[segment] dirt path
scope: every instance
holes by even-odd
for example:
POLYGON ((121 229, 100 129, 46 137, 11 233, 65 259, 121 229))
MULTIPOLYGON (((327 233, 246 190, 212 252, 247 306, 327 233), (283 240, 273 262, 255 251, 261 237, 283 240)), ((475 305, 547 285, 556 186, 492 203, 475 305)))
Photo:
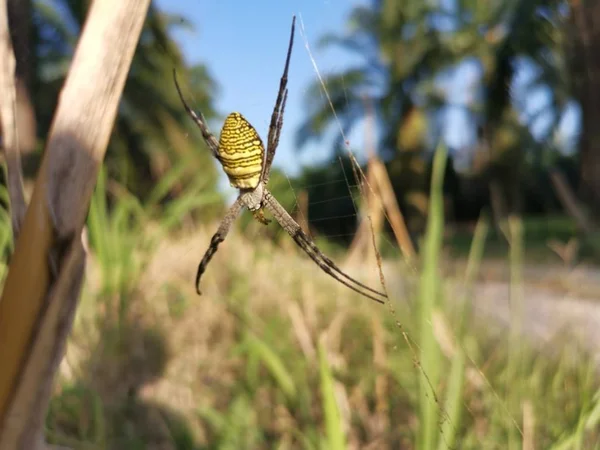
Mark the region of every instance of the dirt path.
MULTIPOLYGON (((557 292, 537 286, 533 287, 525 285, 522 290, 522 306, 523 334, 536 346, 547 348, 556 348, 563 345, 580 344, 583 349, 589 351, 596 364, 600 367, 600 300, 588 299, 557 292), (547 346, 550 341, 553 345, 547 346)), ((509 284, 505 282, 489 282, 475 286, 472 296, 476 313, 482 320, 491 320, 507 328, 511 326, 511 318, 509 284)))
MULTIPOLYGON (((523 269, 524 282, 517 298, 521 298, 523 335, 536 347, 546 350, 557 350, 565 345, 579 344, 579 348, 588 351, 600 369, 600 269, 591 267, 580 267, 570 270, 560 266, 530 266, 523 269)), ((472 293, 468 298, 473 300, 477 324, 496 325, 501 332, 506 332, 511 325, 510 292, 509 272, 507 264, 495 263, 484 263, 482 275, 471 289, 472 293)), ((464 298, 464 291, 461 285, 461 277, 446 278, 447 282, 446 300, 452 302, 464 298)), ((460 267, 455 267, 451 270, 456 274, 465 273, 460 267)), ((387 280, 393 280, 390 268, 386 268, 387 280)), ((400 292, 401 286, 391 286, 393 291, 400 292)))

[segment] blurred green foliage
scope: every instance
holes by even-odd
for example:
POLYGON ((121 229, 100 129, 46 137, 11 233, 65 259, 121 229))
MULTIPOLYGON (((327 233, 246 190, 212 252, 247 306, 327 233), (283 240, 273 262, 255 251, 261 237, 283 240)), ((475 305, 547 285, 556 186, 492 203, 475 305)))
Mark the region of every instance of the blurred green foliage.
MULTIPOLYGON (((180 183, 184 184, 201 173, 207 190, 214 190, 217 177, 216 167, 194 123, 187 117, 172 82, 172 70, 177 70, 180 82, 194 107, 202 111, 209 120, 215 116, 213 100, 217 91, 217 85, 204 65, 188 67, 179 49, 171 37, 171 33, 178 28, 193 26, 183 17, 170 15, 160 11, 155 4, 151 4, 126 83, 106 156, 105 164, 109 178, 116 181, 136 196, 142 199, 167 172, 184 158, 189 166, 187 171, 180 172, 180 183)), ((87 0, 73 1, 54 0, 33 2, 33 16, 30 23, 19 26, 31 26, 31 50, 24 59, 32 72, 31 93, 34 103, 40 150, 25 161, 26 175, 31 176, 35 174, 45 138, 48 133, 61 88, 66 76, 89 5, 87 0)), ((183 186, 175 182, 161 200, 176 197, 183 186)))
MULTIPOLYGON (((219 218, 224 206, 216 187, 215 165, 192 121, 188 119, 169 80, 174 66, 193 105, 211 119, 216 85, 205 66, 188 67, 168 34, 174 27, 189 26, 183 18, 167 16, 152 6, 128 79, 106 160, 92 201, 88 221, 90 255, 87 282, 64 366, 59 373, 45 428, 50 441, 79 449, 235 449, 452 448, 469 449, 518 447, 530 437, 538 448, 560 449, 597 448, 600 444, 600 385, 590 357, 574 358, 569 339, 552 342, 556 351, 551 356, 530 347, 526 341, 508 340, 494 334, 490 323, 474 321, 472 288, 489 245, 500 240, 500 228, 489 229, 482 220, 475 233, 450 232, 449 221, 477 219, 490 202, 490 180, 497 180, 507 198, 517 193, 507 207, 533 213, 561 213, 555 194, 545 187, 548 166, 559 166, 576 185, 576 160, 560 156, 553 145, 541 145, 516 116, 510 85, 515 76, 514 64, 525 58, 541 70, 532 85, 551 86, 557 115, 568 99, 562 55, 561 3, 546 1, 458 1, 450 11, 430 2, 379 0, 352 10, 349 35, 323 37, 323 45, 340 45, 363 56, 364 64, 327 78, 326 86, 345 132, 361 121, 370 101, 384 132, 378 146, 401 206, 417 233, 423 233, 421 266, 414 272, 402 270, 391 258, 385 261, 391 296, 390 308, 376 308, 345 292, 351 303, 341 299, 335 285, 314 275, 316 269, 263 238, 233 236, 213 264, 207 297, 193 298, 192 273, 197 263, 196 248, 181 245, 202 222, 219 218), (484 74, 472 104, 466 106, 489 149, 476 151, 470 172, 457 174, 450 151, 431 151, 438 139, 445 97, 436 84, 437 78, 468 58, 478 60, 484 74), (448 301, 443 252, 454 244, 467 256, 464 303, 460 309, 448 301), (534 433, 523 426, 533 410, 534 433), (452 27, 433 26, 443 18, 451 18, 452 27), (449 212, 444 205, 444 193, 453 206, 449 212), (417 205, 415 193, 427 200, 417 205)), ((287 210, 293 211, 300 191, 308 192, 310 225, 323 237, 335 235, 338 243, 347 244, 355 230, 360 199, 354 185, 356 181, 341 136, 334 142, 334 162, 326 167, 308 169, 296 180, 274 170, 270 188, 287 210)), ((88 5, 87 1, 34 2, 32 65, 35 75, 32 88, 40 139, 43 143, 88 5)), ((512 244, 497 251, 511 271, 511 292, 520 293, 523 262, 529 247, 555 236, 573 236, 573 223, 561 217, 555 221, 525 218, 512 244)), ((307 97, 308 118, 298 132, 298 144, 321 137, 333 120, 330 107, 314 84, 307 97)), ((5 212, 0 215, 0 247, 4 255, 11 253, 10 222, 5 212)), ((263 227, 244 214, 241 227, 263 227)), ((264 234, 289 239, 272 226, 264 234)), ((202 246, 208 242, 212 229, 203 233, 202 246)))
MULTIPOLYGON (((339 35, 329 34, 320 41, 323 47, 338 47, 352 53, 360 62, 343 72, 327 75, 323 81, 328 95, 324 95, 320 80, 315 80, 306 97, 307 118, 296 133, 299 150, 309 141, 323 138, 329 130, 340 126, 346 135, 370 113, 375 118, 382 135, 375 148, 385 162, 398 199, 412 233, 423 233, 426 219, 431 151, 442 131, 449 108, 461 108, 468 116, 465 132, 478 135, 474 148, 450 150, 451 157, 458 150, 470 153, 470 169, 456 173, 458 185, 454 191, 452 201, 456 219, 474 221, 483 209, 490 207, 494 221, 498 224, 512 213, 541 214, 551 212, 557 207, 555 195, 548 180, 540 177, 560 159, 554 139, 560 118, 571 97, 565 43, 567 32, 567 5, 554 0, 477 2, 472 0, 459 0, 450 4, 435 2, 374 0, 351 10, 345 34, 339 35), (469 89, 471 93, 463 104, 452 103, 454 95, 441 87, 445 79, 466 62, 477 65, 481 75, 469 89), (520 112, 523 95, 534 90, 544 90, 549 96, 549 106, 526 116, 520 112), (517 93, 514 88, 520 69, 527 65, 535 75, 517 93), (529 127, 540 120, 548 120, 541 137, 534 138, 529 127), (463 191, 470 184, 470 193, 463 191)), ((344 135, 337 133, 332 146, 334 156, 345 149, 344 135)), ((571 186, 576 188, 580 179, 571 177, 571 186)), ((577 160, 572 158, 570 165, 578 166, 577 160)))
MULTIPOLYGON (((330 282, 315 276, 295 255, 272 247, 267 240, 231 238, 220 255, 235 255, 232 262, 217 257, 211 268, 214 282, 208 285, 206 296, 196 301, 191 277, 177 283, 182 266, 196 259, 176 252, 177 261, 168 256, 174 218, 153 215, 150 205, 138 205, 127 195, 118 197, 109 211, 103 203, 104 176, 100 177, 89 220, 93 259, 88 270, 99 275, 100 284, 88 282, 67 353, 70 369, 60 373, 46 424, 49 440, 76 449, 103 448, 220 449, 255 448, 325 449, 358 447, 440 449, 453 448, 470 449, 520 447, 531 431, 522 426, 533 410, 535 447, 555 449, 595 448, 600 442, 600 386, 594 364, 584 356, 575 356, 574 348, 557 339, 552 354, 532 348, 524 338, 517 342, 518 353, 472 310, 477 300, 469 292, 480 270, 487 239, 484 221, 475 234, 464 280, 464 303, 448 302, 447 279, 441 278, 444 223, 442 192, 445 154, 439 151, 435 160, 429 218, 419 283, 407 283, 413 288, 393 289, 396 277, 408 280, 415 276, 392 263, 386 270, 393 310, 368 303, 344 291, 346 302, 330 282), (158 279, 148 284, 147 271, 166 281, 168 289, 156 289, 158 279), (170 307, 176 299, 178 313, 170 307)), ((512 255, 507 262, 514 273, 510 289, 520 290, 520 261, 512 255)))

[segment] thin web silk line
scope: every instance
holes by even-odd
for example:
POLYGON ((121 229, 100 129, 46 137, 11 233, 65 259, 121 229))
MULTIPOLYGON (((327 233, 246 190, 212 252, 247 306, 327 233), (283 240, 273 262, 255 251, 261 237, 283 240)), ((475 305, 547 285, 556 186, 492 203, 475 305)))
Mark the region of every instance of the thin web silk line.
MULTIPOLYGON (((353 169, 360 174, 363 180, 357 179, 357 183, 363 182, 373 194, 374 192, 368 180, 350 148, 348 140, 344 132, 323 79, 317 66, 309 46, 305 31, 303 20, 301 14, 299 14, 300 28, 301 33, 305 46, 314 69, 333 114, 348 153, 353 164, 353 169)), ((449 415, 445 409, 440 403, 436 391, 423 367, 419 358, 411 344, 411 340, 401 324, 396 317, 395 309, 390 301, 388 296, 388 300, 386 303, 389 307, 392 314, 396 320, 396 324, 402 333, 407 344, 413 354, 414 361, 420 368, 421 372, 425 378, 436 403, 445 420, 452 424, 450 420, 449 415)), ((372 220, 367 209, 367 218, 370 223, 374 249, 377 256, 379 252, 375 243, 375 238, 373 232, 372 220)), ((384 291, 387 295, 387 289, 385 285, 385 280, 378 256, 378 267, 384 291)))
MULTIPOLYGON (((308 54, 314 69, 330 107, 341 135, 344 141, 344 145, 351 158, 354 167, 360 174, 364 183, 373 194, 374 192, 368 180, 350 148, 349 144, 334 106, 332 102, 327 88, 318 68, 309 46, 305 31, 304 23, 301 14, 299 14, 300 30, 308 54)), ((413 354, 414 361, 425 378, 433 396, 434 400, 443 416, 443 421, 447 420, 450 425, 454 427, 448 413, 438 399, 436 390, 431 383, 427 374, 423 368, 420 360, 414 349, 412 340, 402 325, 396 317, 396 313, 394 308, 388 299, 388 305, 392 314, 396 320, 396 324, 400 330, 409 348, 413 354)), ((515 418, 506 410, 508 417, 512 420, 518 431, 523 434, 515 418)), ((384 215, 389 222, 388 215, 384 208, 384 215)), ((445 436, 441 433, 444 441, 448 447, 445 436)), ((383 276, 381 267, 379 266, 380 276, 383 276)), ((371 221, 370 215, 367 211, 367 218, 371 221)), ((491 388, 495 395, 499 397, 495 390, 491 388)), ((473 362, 469 354, 465 355, 473 362)), ((414 343, 415 346, 420 350, 418 344, 414 343)), ((348 180, 345 173, 344 174, 348 185, 348 180)), ((384 290, 387 294, 387 290, 384 284, 384 290)), ((359 185, 361 180, 356 180, 359 185)), ((379 250, 375 247, 376 254, 379 250)), ((481 372, 478 366, 474 366, 481 372)), ((371 232, 372 230, 372 221, 371 223, 371 232)))
POLYGON ((348 145, 348 141, 346 136, 341 125, 341 123, 333 105, 331 98, 327 89, 324 81, 318 68, 315 60, 309 46, 305 31, 304 23, 301 14, 299 14, 300 29, 304 44, 316 74, 318 78, 333 114, 335 118, 335 121, 338 126, 341 135, 344 141, 348 151, 352 154, 352 153, 348 145))
MULTIPOLYGON (((306 34, 303 19, 301 13, 299 13, 300 31, 305 47, 323 91, 334 117, 340 133, 343 139, 346 150, 350 157, 355 169, 360 175, 361 179, 356 180, 358 184, 362 183, 368 187, 373 195, 374 191, 369 182, 362 169, 358 163, 355 156, 350 148, 349 141, 344 131, 334 106, 323 78, 319 70, 315 59, 310 48, 306 34)), ((368 220, 372 220, 368 211, 366 213, 368 220)), ((389 220, 384 210, 385 217, 389 220)))

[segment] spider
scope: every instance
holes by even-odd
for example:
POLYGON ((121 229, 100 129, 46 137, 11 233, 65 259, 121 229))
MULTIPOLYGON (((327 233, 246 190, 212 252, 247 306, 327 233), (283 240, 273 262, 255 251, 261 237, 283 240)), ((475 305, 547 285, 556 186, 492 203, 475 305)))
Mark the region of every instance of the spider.
POLYGON ((279 224, 292 238, 296 243, 323 271, 347 287, 372 300, 381 303, 387 296, 357 281, 346 274, 330 259, 319 250, 315 244, 267 189, 271 167, 279 141, 288 92, 287 88, 288 72, 294 37, 295 15, 292 22, 290 39, 283 74, 280 81, 280 86, 269 127, 266 152, 261 139, 254 127, 238 112, 233 112, 226 118, 218 142, 209 129, 202 114, 196 114, 188 105, 184 98, 178 83, 175 70, 173 72, 175 86, 185 109, 198 126, 207 145, 222 166, 229 179, 231 186, 239 189, 239 196, 224 217, 198 267, 196 278, 196 292, 201 295, 200 280, 208 264, 217 250, 220 243, 224 241, 233 223, 244 207, 248 208, 258 221, 266 225, 271 221, 265 218, 263 209, 267 209, 279 224))

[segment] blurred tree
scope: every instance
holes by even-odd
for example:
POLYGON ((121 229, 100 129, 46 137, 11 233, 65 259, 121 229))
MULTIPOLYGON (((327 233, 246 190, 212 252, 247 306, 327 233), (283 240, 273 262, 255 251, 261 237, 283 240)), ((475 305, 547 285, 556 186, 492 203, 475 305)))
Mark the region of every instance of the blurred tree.
POLYGON ((482 75, 480 100, 472 106, 474 122, 478 124, 479 151, 488 154, 483 168, 489 181, 490 202, 497 222, 510 213, 521 212, 524 162, 528 152, 534 152, 533 164, 541 164, 541 154, 545 146, 534 140, 528 127, 542 116, 550 114, 551 123, 542 139, 548 138, 554 131, 569 99, 567 80, 562 48, 563 34, 560 26, 562 18, 561 2, 553 0, 531 0, 480 2, 472 0, 457 1, 457 26, 452 35, 452 46, 458 62, 475 58, 479 63, 482 75), (550 87, 551 108, 543 108, 532 115, 525 124, 518 116, 511 91, 518 69, 526 63, 535 66, 537 74, 523 91, 527 92, 542 86, 550 87))
POLYGON ((600 70, 600 59, 598 55, 600 50, 600 3, 582 0, 570 0, 569 5, 571 10, 567 44, 567 53, 570 57, 569 61, 572 77, 572 85, 574 93, 582 108, 582 125, 579 145, 580 155, 580 169, 581 191, 584 196, 591 204, 593 213, 596 219, 600 218, 600 151, 597 146, 600 141, 600 128, 598 124, 600 112, 600 79, 598 75, 600 70))
MULTIPOLYGON (((184 18, 163 13, 153 4, 149 10, 126 84, 105 161, 109 177, 124 185, 129 191, 142 198, 177 159, 193 152, 198 157, 190 159, 189 169, 183 175, 180 184, 171 188, 170 195, 176 195, 184 182, 200 175, 206 182, 206 189, 214 189, 217 175, 212 158, 194 124, 186 115, 178 97, 172 79, 172 70, 176 69, 181 82, 194 107, 202 110, 208 120, 215 115, 212 99, 217 87, 206 68, 201 65, 188 69, 176 44, 168 35, 174 27, 191 27, 184 18)), ((33 95, 38 123, 38 135, 42 138, 47 134, 60 91, 89 6, 89 0, 53 0, 35 2, 33 14, 34 40, 31 44, 34 50, 28 54, 35 69, 33 84, 33 95)))
MULTIPOLYGON (((326 35, 319 44, 325 47, 335 45, 351 51, 362 59, 363 63, 342 73, 329 76, 324 81, 331 103, 322 95, 320 83, 312 84, 307 96, 307 108, 309 115, 298 131, 297 142, 300 148, 309 141, 322 137, 327 129, 335 120, 333 109, 346 135, 366 113, 367 103, 373 104, 378 122, 382 128, 382 137, 379 145, 381 156, 392 161, 388 167, 397 194, 401 193, 400 204, 404 210, 409 202, 416 216, 424 217, 427 205, 425 193, 427 186, 424 153, 429 146, 429 112, 423 94, 417 89, 422 80, 431 78, 442 69, 453 62, 442 41, 443 35, 434 24, 440 12, 428 3, 415 0, 400 2, 389 0, 374 0, 369 7, 361 6, 354 8, 349 18, 350 32, 345 36, 326 35)), ((335 150, 343 149, 343 136, 338 135, 334 143, 335 150)))
MULTIPOLYGON (((355 53, 365 60, 363 64, 324 79, 332 104, 321 93, 321 85, 315 82, 307 96, 308 118, 298 131, 298 146, 322 136, 335 119, 332 108, 346 134, 365 114, 362 98, 367 97, 373 100, 383 132, 379 151, 385 159, 396 191, 414 229, 420 227, 427 207, 427 166, 428 152, 443 123, 431 120, 434 116, 443 117, 446 94, 440 89, 439 76, 468 61, 479 62, 481 79, 466 109, 473 120, 471 126, 480 128, 478 150, 485 155, 479 169, 485 172, 497 218, 502 219, 507 213, 520 211, 523 173, 526 156, 533 155, 529 162, 541 165, 543 145, 532 137, 529 126, 547 114, 551 119, 542 140, 552 135, 569 98, 569 93, 563 53, 564 34, 561 26, 564 16, 564 5, 556 0, 525 0, 480 2, 476 0, 458 0, 446 6, 435 6, 414 0, 400 3, 390 0, 374 0, 369 7, 356 7, 351 14, 351 32, 345 37, 325 36, 321 45, 338 45, 355 53), (550 87, 551 108, 542 108, 523 121, 511 92, 518 70, 526 64, 535 68, 536 75, 525 88, 525 93, 540 87, 550 87)), ((338 137, 334 148, 341 148, 342 135, 338 137)))
POLYGON ((7 5, 9 28, 15 54, 16 65, 15 72, 17 96, 16 101, 16 112, 19 142, 19 150, 23 156, 27 156, 35 150, 36 140, 36 124, 31 92, 33 74, 35 70, 35 60, 30 54, 33 29, 31 22, 31 13, 32 5, 31 0, 8 0, 7 5))

